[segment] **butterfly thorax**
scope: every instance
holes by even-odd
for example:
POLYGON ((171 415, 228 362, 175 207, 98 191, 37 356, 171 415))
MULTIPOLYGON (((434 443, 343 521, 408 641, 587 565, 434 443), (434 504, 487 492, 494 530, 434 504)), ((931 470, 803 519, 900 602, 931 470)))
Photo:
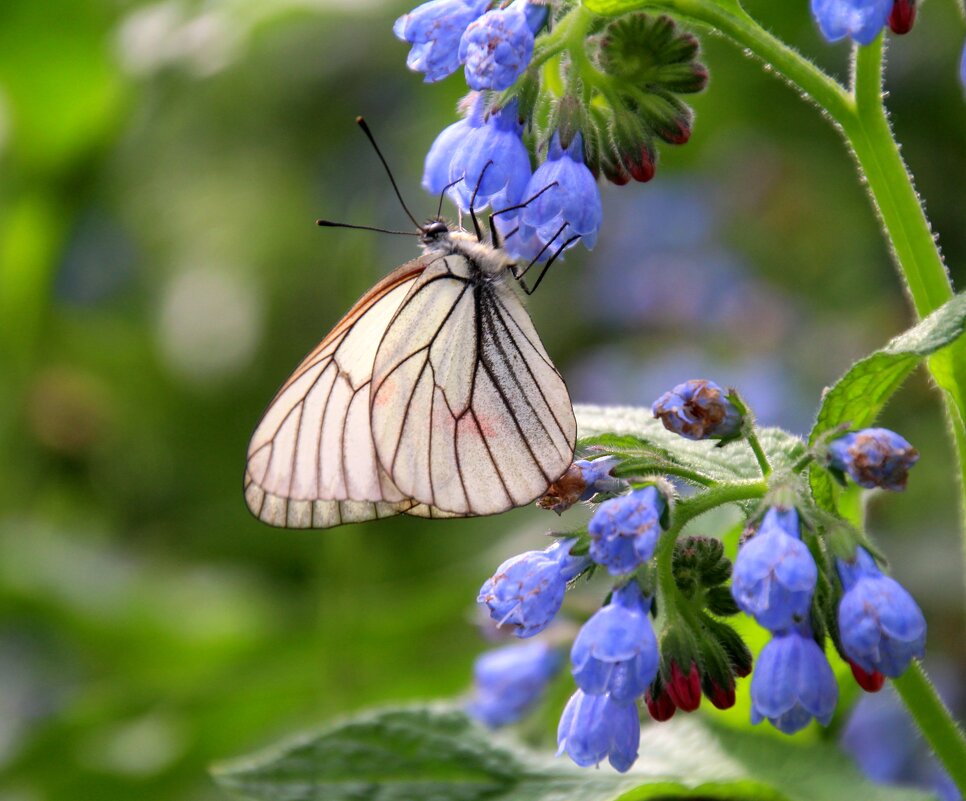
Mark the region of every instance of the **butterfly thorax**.
POLYGON ((426 254, 441 255, 461 255, 477 270, 484 276, 494 278, 501 276, 515 263, 507 252, 488 243, 480 241, 474 234, 460 230, 448 230, 435 236, 423 238, 422 244, 426 254))

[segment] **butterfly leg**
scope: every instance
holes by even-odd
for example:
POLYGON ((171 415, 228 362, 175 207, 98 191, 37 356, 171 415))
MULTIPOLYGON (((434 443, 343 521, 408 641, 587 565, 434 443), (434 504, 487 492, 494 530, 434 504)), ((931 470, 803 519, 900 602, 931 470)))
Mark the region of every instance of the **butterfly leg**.
MULTIPOLYGON (((546 186, 522 203, 507 207, 494 212, 489 215, 489 227, 491 232, 491 236, 494 246, 498 248, 503 246, 498 231, 495 227, 494 222, 495 217, 506 213, 524 208, 534 201, 550 189, 558 185, 555 180, 546 186)), ((503 238, 503 242, 519 230, 519 226, 511 231, 503 238)))

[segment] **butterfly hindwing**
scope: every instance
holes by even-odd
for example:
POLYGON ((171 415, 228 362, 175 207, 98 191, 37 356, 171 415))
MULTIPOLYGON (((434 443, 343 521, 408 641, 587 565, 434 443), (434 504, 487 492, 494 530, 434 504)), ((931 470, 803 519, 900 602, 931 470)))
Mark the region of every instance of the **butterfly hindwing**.
POLYGON ((570 466, 577 428, 565 383, 551 363, 518 296, 502 279, 483 276, 465 257, 453 254, 435 259, 415 281, 388 326, 374 359, 370 418, 377 459, 404 496, 456 515, 488 515, 531 502, 570 466))
POLYGON ((433 512, 401 493, 379 466, 375 455, 370 426, 370 385, 375 354, 385 329, 430 259, 423 256, 398 268, 364 295, 320 344, 305 358, 273 399, 255 430, 249 446, 245 480, 245 496, 252 513, 270 525, 295 528, 319 528, 389 516, 403 512, 431 517, 433 512))

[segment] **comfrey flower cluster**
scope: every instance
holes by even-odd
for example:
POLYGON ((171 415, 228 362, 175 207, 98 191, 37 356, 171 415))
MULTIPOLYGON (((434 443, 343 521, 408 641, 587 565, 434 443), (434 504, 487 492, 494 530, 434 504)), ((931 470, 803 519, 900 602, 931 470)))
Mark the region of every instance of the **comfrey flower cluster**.
POLYGON ((570 632, 570 671, 576 687, 558 722, 558 751, 584 767, 607 761, 618 771, 627 771, 639 755, 642 709, 656 722, 699 709, 703 698, 719 709, 734 707, 738 680, 750 676, 751 722, 767 721, 784 733, 798 732, 813 720, 828 726, 835 712, 840 691, 825 649, 828 641, 850 665, 860 687, 878 691, 886 677, 898 677, 924 650, 926 624, 912 597, 880 568, 862 534, 818 505, 800 476, 809 469, 866 487, 901 490, 918 455, 902 437, 884 429, 835 432, 810 448, 782 433, 794 460, 780 470, 773 467, 750 412, 737 393, 704 379, 677 385, 652 404, 656 422, 642 438, 603 435, 582 444, 590 458, 577 460, 537 505, 561 513, 580 502, 594 509, 584 529, 506 561, 483 585, 477 599, 497 625, 529 642, 484 654, 476 664, 476 688, 467 711, 491 727, 516 721, 536 704, 559 668, 560 653, 540 636, 560 615, 566 592, 583 577, 607 576, 609 589, 601 606, 576 630, 556 624, 551 631, 557 647, 570 632), (748 525, 732 566, 721 540, 704 536, 680 536, 684 524, 714 504, 708 501, 720 490, 723 504, 741 498, 751 501, 748 525), (715 478, 718 461, 708 461, 709 474, 675 461, 675 446, 683 453, 735 454, 736 464, 750 464, 760 471, 760 481, 743 478, 733 483, 715 478), (772 634, 756 660, 727 619, 743 611, 772 634), (690 493, 682 488, 688 479, 697 486, 690 493), (664 471, 678 483, 652 475, 664 471))
POLYGON ((676 96, 701 90, 708 79, 704 67, 695 61, 698 45, 692 36, 679 33, 669 19, 632 14, 610 21, 590 16, 570 4, 521 0, 500 4, 486 0, 430 0, 395 21, 395 36, 411 44, 407 65, 435 83, 462 68, 470 92, 460 104, 462 118, 445 129, 431 146, 424 165, 423 188, 436 195, 446 192, 463 213, 491 208, 504 247, 512 256, 532 262, 550 260, 578 241, 593 248, 604 215, 596 179, 602 174, 616 184, 653 178, 656 161, 655 140, 681 145, 691 137, 692 113, 676 96), (562 81, 546 81, 543 66, 554 61, 562 81), (569 30, 580 24, 583 35, 555 37, 558 26, 569 30), (540 164, 532 170, 531 152, 540 164))

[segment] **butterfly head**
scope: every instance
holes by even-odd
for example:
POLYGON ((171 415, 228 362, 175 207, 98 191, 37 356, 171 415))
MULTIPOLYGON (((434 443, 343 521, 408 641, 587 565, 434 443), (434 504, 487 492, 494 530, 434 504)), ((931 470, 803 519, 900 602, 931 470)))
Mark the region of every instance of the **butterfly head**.
POLYGON ((437 244, 448 237, 450 233, 449 225, 445 221, 435 218, 427 221, 420 229, 420 238, 423 245, 430 247, 437 244))

